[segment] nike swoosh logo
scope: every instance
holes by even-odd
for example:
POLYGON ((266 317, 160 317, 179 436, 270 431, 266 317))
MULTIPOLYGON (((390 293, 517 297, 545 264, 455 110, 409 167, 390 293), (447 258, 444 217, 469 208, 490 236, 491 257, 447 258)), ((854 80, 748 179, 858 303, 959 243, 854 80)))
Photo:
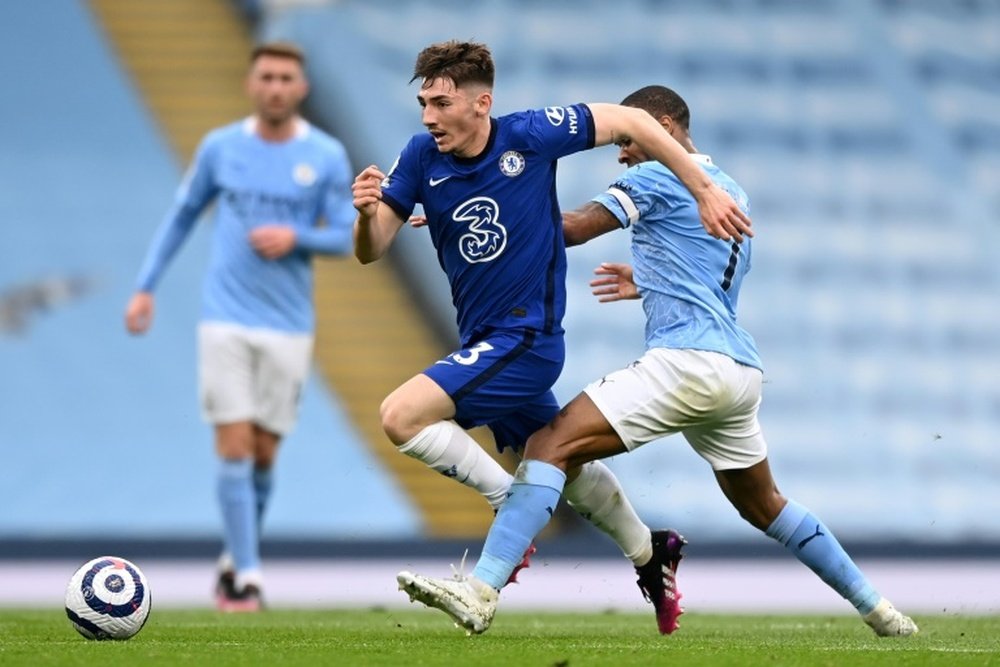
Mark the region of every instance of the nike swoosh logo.
POLYGON ((436 178, 429 178, 429 184, 432 188, 447 180, 451 178, 451 175, 447 176, 435 179, 436 178))

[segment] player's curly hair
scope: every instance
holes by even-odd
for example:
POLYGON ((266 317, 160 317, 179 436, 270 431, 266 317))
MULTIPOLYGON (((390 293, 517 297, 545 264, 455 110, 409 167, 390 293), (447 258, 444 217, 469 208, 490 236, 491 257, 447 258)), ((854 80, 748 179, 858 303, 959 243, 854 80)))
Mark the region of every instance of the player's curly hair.
POLYGON ((650 85, 635 91, 622 100, 621 105, 643 109, 656 119, 666 115, 685 130, 689 130, 690 118, 690 111, 685 101, 673 90, 661 85, 650 85))
POLYGON ((493 88, 495 68, 491 52, 485 44, 452 40, 433 44, 424 49, 418 54, 410 82, 419 79, 429 82, 439 78, 451 79, 457 87, 470 83, 478 83, 493 88))

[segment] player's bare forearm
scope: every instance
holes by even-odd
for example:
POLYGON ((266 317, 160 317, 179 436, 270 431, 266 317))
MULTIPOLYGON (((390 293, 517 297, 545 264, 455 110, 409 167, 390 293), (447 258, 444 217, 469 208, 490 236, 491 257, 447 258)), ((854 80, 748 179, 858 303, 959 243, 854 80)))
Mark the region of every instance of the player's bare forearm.
POLYGON ((390 207, 381 205, 382 196, 381 187, 385 174, 374 165, 370 165, 359 174, 352 185, 353 205, 358 212, 353 231, 354 249, 355 255, 360 262, 365 264, 378 260, 388 248, 403 222, 390 207))
POLYGON ((752 236, 751 221, 730 196, 715 184, 704 170, 691 158, 689 153, 647 112, 640 109, 609 104, 589 104, 595 123, 595 145, 602 145, 628 139, 640 146, 645 152, 666 166, 682 181, 698 202, 702 224, 710 235, 720 239, 742 241, 744 236, 752 236))
POLYGON ((378 260, 384 252, 384 248, 374 241, 372 226, 372 222, 370 218, 366 219, 359 215, 355 222, 353 235, 354 241, 354 253, 356 257, 363 265, 378 260))
POLYGON ((621 228, 620 222, 602 205, 593 201, 587 203, 573 211, 563 212, 563 229, 565 245, 569 247, 582 244, 605 233, 616 230, 621 228))
POLYGON ((371 263, 381 258, 391 245, 397 233, 404 223, 394 212, 386 213, 392 209, 380 206, 374 216, 367 216, 360 212, 354 224, 354 253, 357 259, 363 264, 371 263))
POLYGON ((710 235, 719 239, 742 241, 744 236, 752 236, 751 221, 730 196, 713 182, 706 172, 692 159, 687 151, 649 115, 645 114, 651 123, 645 121, 636 126, 637 135, 632 135, 632 140, 637 142, 648 153, 666 166, 682 181, 698 202, 700 216, 703 226, 710 235))

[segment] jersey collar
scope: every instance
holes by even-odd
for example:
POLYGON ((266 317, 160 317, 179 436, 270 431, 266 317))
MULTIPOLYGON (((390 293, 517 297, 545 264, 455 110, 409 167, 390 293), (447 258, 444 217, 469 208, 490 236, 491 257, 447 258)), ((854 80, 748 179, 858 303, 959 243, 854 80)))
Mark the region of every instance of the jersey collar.
POLYGON ((463 166, 474 165, 482 161, 490 153, 494 146, 496 139, 498 128, 497 121, 491 117, 490 120, 491 124, 489 137, 486 145, 482 151, 477 155, 472 157, 460 157, 453 155, 448 156, 458 165, 463 166))
MULTIPOLYGON (((301 117, 296 119, 293 139, 303 139, 309 132, 310 124, 301 117)), ((244 119, 242 126, 243 132, 250 136, 258 136, 257 129, 258 121, 256 117, 252 115, 244 119)))

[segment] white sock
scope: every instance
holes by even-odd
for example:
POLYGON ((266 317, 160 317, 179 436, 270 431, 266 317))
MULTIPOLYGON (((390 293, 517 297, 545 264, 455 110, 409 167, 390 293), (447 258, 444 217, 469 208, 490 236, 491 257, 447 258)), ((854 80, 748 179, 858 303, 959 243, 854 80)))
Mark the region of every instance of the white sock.
POLYGON ((220 555, 217 564, 217 571, 221 573, 227 571, 235 571, 235 563, 231 555, 228 551, 223 551, 220 555))
POLYGON ((237 591, 243 590, 247 585, 251 584, 260 588, 262 583, 262 572, 258 567, 243 571, 237 571, 235 579, 235 587, 237 591))
POLYGON ((617 479, 609 468, 599 461, 593 461, 581 466, 579 477, 565 486, 563 494, 570 506, 598 528, 614 539, 625 555, 637 566, 645 565, 652 557, 652 541, 650 529, 641 521, 631 505, 617 479))
POLYGON ((478 443, 454 422, 440 421, 426 427, 411 439, 398 448, 401 452, 426 464, 433 469, 470 487, 482 494, 493 508, 497 509, 503 504, 513 479, 507 471, 484 451, 478 443))

